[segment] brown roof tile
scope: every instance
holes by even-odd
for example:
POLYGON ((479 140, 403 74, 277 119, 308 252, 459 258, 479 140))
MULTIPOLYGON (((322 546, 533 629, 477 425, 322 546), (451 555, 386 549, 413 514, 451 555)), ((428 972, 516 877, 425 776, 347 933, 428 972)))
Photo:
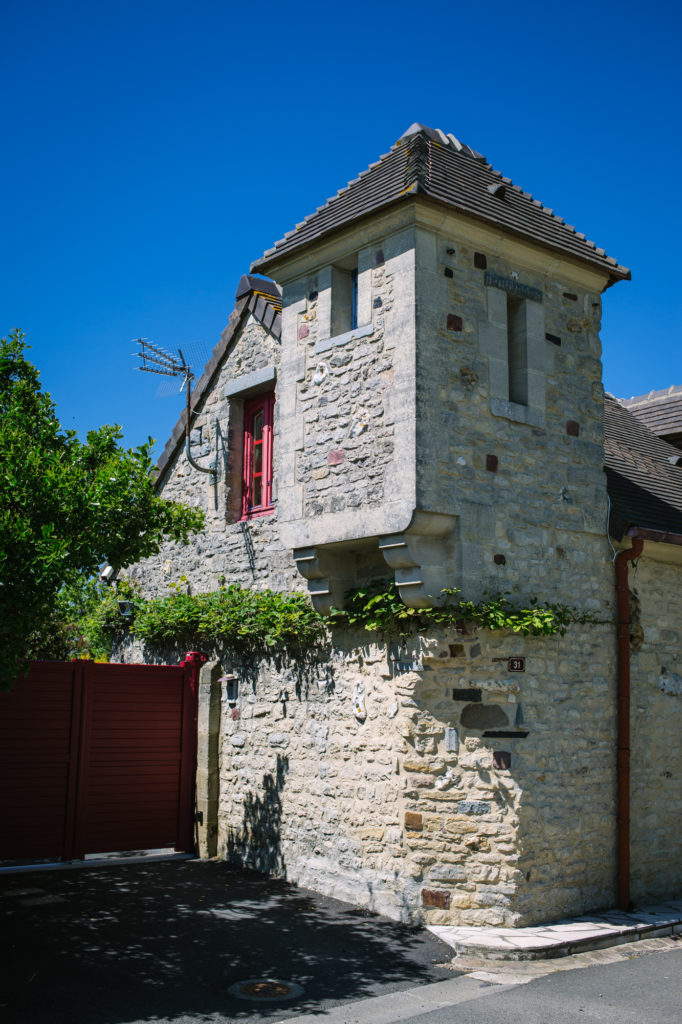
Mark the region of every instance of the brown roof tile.
POLYGON ((658 436, 664 438, 672 438, 682 435, 682 386, 678 385, 627 399, 621 399, 621 404, 658 436))
POLYGON ((675 463, 682 458, 679 450, 659 438, 613 397, 607 395, 605 403, 605 467, 609 497, 611 502, 610 531, 619 540, 631 526, 664 533, 682 534, 682 468, 675 463))
POLYGON ((277 259, 356 220, 391 204, 416 195, 450 206, 580 260, 598 266, 610 274, 612 282, 630 278, 630 271, 589 241, 561 218, 492 168, 482 156, 450 135, 415 123, 396 143, 391 150, 288 233, 251 266, 253 271, 264 272, 277 259))

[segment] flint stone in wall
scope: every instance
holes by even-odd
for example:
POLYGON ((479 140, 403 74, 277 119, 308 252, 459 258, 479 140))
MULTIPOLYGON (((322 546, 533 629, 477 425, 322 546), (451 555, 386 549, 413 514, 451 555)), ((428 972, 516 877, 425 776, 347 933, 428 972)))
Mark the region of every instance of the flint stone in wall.
POLYGON ((462 726, 479 730, 509 726, 509 720, 504 711, 498 705, 488 705, 475 703, 467 705, 462 712, 461 719, 462 726))
POLYGON ((674 672, 669 672, 664 666, 659 677, 659 685, 661 692, 678 696, 682 696, 682 676, 674 672))
POLYGON ((289 745, 289 737, 281 733, 274 732, 269 734, 268 741, 271 747, 284 748, 289 745))
POLYGON ((457 807, 459 813, 471 815, 480 815, 489 813, 491 808, 490 803, 483 801, 459 801, 457 807))

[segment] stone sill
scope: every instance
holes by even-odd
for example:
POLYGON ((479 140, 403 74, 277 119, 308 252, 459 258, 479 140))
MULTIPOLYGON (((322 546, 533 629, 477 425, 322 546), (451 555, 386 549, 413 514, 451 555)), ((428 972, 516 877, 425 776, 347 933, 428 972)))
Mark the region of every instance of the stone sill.
POLYGON ((354 340, 369 336, 374 332, 375 326, 371 323, 339 335, 318 341, 315 345, 313 354, 317 355, 330 350, 335 347, 345 345, 354 340))
POLYGON ((544 411, 539 409, 517 403, 494 398, 490 398, 490 410, 493 415, 510 420, 514 422, 524 423, 533 427, 544 429, 545 423, 544 411))

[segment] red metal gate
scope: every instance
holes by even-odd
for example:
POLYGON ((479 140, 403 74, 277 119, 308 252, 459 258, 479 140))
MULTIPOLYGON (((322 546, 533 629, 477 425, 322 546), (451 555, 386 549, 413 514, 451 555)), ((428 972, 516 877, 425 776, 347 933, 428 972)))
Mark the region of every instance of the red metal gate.
POLYGON ((8 693, 0 694, 0 859, 77 859, 93 853, 164 848, 186 851, 193 850, 194 780, 196 761, 196 699, 199 669, 204 658, 192 652, 180 666, 117 665, 86 662, 58 663, 34 663, 28 675, 8 693))

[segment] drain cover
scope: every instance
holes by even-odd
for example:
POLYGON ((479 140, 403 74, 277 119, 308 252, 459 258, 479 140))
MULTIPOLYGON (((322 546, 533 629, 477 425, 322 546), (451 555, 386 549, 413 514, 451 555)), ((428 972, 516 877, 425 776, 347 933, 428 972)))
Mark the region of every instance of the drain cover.
POLYGON ((251 979, 235 983, 228 988, 229 993, 238 998, 254 1001, 278 1001, 292 999, 302 994, 304 990, 301 986, 295 983, 272 978, 262 979, 251 979))

